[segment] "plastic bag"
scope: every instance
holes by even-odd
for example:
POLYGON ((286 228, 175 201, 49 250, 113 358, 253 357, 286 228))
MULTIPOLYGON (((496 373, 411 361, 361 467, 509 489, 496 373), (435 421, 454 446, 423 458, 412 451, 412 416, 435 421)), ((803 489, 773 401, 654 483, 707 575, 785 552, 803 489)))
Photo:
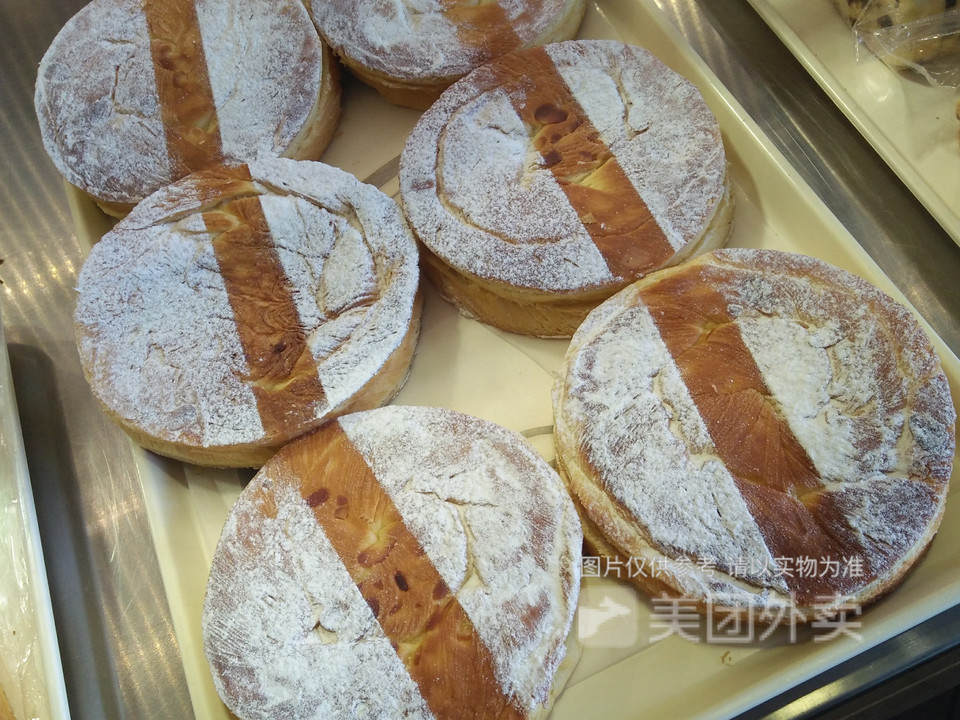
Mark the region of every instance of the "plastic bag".
POLYGON ((865 50, 895 70, 910 69, 926 79, 931 85, 960 88, 960 7, 946 7, 952 3, 942 0, 867 0, 853 23, 859 49, 865 50))

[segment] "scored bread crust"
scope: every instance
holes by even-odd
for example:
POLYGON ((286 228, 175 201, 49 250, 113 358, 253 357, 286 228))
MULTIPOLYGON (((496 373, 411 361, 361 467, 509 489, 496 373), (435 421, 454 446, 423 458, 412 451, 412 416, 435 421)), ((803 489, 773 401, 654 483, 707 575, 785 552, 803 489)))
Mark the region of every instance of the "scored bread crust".
POLYGON ((581 530, 571 499, 554 471, 520 435, 489 422, 442 408, 390 406, 343 416, 283 448, 247 486, 231 510, 213 558, 202 614, 204 647, 218 692, 238 718, 320 718, 353 716, 363 707, 370 717, 503 718, 540 717, 559 688, 556 673, 570 674, 565 648, 579 595, 581 530), (488 661, 476 664, 463 660, 475 650, 488 661), (444 618, 463 612, 453 627, 444 618))
POLYGON ((862 12, 865 4, 869 0, 836 0, 836 6, 841 15, 851 23, 855 22, 862 12))
POLYGON ((424 271, 442 294, 469 316, 508 331, 547 337, 569 337, 592 307, 643 274, 725 244, 731 229, 733 207, 723 143, 716 119, 694 85, 672 71, 646 50, 613 41, 569 41, 506 55, 459 80, 421 117, 404 146, 399 173, 402 205, 423 248, 424 271))
POLYGON ((391 400, 407 378, 419 331, 421 305, 417 245, 395 201, 341 170, 316 162, 266 158, 244 166, 194 174, 149 197, 96 244, 80 271, 75 321, 80 359, 87 379, 107 413, 139 443, 163 455, 198 464, 258 467, 286 442, 338 414, 375 407, 391 400))
POLYGON ((576 34, 586 9, 585 0, 500 0, 494 3, 450 3, 439 0, 412 3, 406 0, 389 5, 375 0, 317 0, 308 4, 309 10, 322 36, 350 71, 392 103, 423 110, 428 108, 449 85, 472 70, 507 52, 572 38, 576 34))
POLYGON ((62 176, 111 215, 121 217, 147 195, 189 173, 222 164, 237 164, 260 157, 318 159, 328 144, 339 121, 341 97, 338 66, 301 3, 291 0, 178 0, 171 2, 128 0, 93 0, 65 24, 41 59, 35 87, 35 108, 45 149, 62 176))
POLYGON ((574 336, 554 390, 558 467, 585 517, 596 526, 602 552, 630 559, 638 570, 630 578, 647 593, 685 597, 714 612, 755 612, 765 622, 807 621, 852 606, 866 606, 897 585, 926 550, 942 519, 955 448, 955 412, 946 378, 927 336, 907 310, 867 282, 812 258, 775 251, 728 249, 714 252, 644 278, 598 307, 574 336), (819 578, 800 576, 814 558, 819 578))

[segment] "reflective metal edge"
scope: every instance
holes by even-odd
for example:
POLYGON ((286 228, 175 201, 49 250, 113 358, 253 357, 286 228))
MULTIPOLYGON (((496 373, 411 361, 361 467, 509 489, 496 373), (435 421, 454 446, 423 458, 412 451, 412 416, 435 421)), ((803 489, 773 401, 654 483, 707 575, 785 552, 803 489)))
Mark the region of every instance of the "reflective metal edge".
POLYGON ((62 25, 82 7, 84 0, 0 0, 0 157, 0 282, 0 300, 47 570, 71 716, 75 718, 193 718, 182 660, 174 633, 129 440, 101 412, 87 386, 78 362, 72 320, 76 274, 87 249, 77 235, 61 178, 43 150, 33 106, 33 89, 39 60, 62 25))

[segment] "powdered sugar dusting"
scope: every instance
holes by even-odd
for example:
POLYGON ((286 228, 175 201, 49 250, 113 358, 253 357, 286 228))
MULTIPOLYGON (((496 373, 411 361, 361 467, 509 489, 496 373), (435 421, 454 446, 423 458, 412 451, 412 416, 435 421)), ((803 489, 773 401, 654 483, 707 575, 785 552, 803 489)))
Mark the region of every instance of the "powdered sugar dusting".
MULTIPOLYGON (((811 342, 809 328, 801 325, 794 319, 759 315, 741 319, 739 325, 742 337, 761 370, 766 384, 774 395, 792 430, 808 453, 818 471, 827 482, 855 476, 859 460, 856 439, 855 419, 844 413, 839 403, 833 404, 832 398, 846 392, 849 397, 867 391, 868 395, 860 399, 867 402, 872 392, 872 376, 853 372, 841 364, 835 368, 843 374, 834 381, 834 369, 827 346, 820 340, 811 342), (843 387, 845 381, 852 381, 861 387, 843 387)), ((839 329, 831 318, 832 332, 827 331, 825 341, 831 345, 841 340, 839 329)))
POLYGON ((702 232, 722 196, 726 169, 726 159, 718 122, 694 84, 669 69, 662 61, 646 50, 612 41, 552 43, 545 47, 560 74, 605 143, 610 148, 674 249, 679 250, 702 232))
MULTIPOLYGON (((563 656, 578 597, 582 535, 576 511, 559 478, 520 436, 488 422, 443 409, 390 406, 337 419, 350 441, 361 454, 464 609, 494 657, 498 680, 511 700, 530 709, 546 701, 553 676, 563 656)), ((268 464, 242 492, 229 514, 212 563, 203 610, 204 647, 219 693, 242 718, 432 718, 417 689, 301 492, 299 481, 278 462, 268 464)))
MULTIPOLYGON (((304 229, 304 238, 320 233, 308 242, 325 242, 317 238, 333 234, 333 242, 323 258, 322 272, 317 265, 305 264, 301 277, 310 291, 295 294, 302 323, 318 366, 320 380, 327 392, 325 410, 334 410, 354 395, 359 388, 378 371, 402 341, 412 321, 415 297, 419 287, 419 256, 413 234, 395 201, 374 187, 357 181, 353 176, 321 163, 298 162, 284 159, 262 159, 249 165, 255 178, 280 194, 290 194, 315 206, 311 214, 301 212, 287 216, 298 223, 311 216, 316 224, 304 229)), ((296 258, 300 250, 288 257, 296 258)))
MULTIPOLYGON (((499 74, 490 65, 476 70, 449 88, 418 122, 407 141, 401 158, 400 179, 403 204, 419 238, 434 254, 459 271, 519 287, 561 292, 583 290, 621 281, 614 278, 580 218, 530 139, 529 132, 513 106, 518 88, 503 86, 499 74)), ((693 86, 643 50, 608 41, 569 41, 545 46, 556 66, 675 249, 680 250, 699 238, 724 194, 726 162, 717 122, 693 86)))
POLYGON ((554 672, 563 656, 563 643, 572 622, 579 583, 580 526, 572 503, 555 472, 518 435, 487 422, 442 409, 392 406, 342 417, 337 421, 365 459, 446 583, 465 610, 495 659, 497 675, 506 692, 527 707, 546 702, 554 672))
POLYGON ((323 56, 320 39, 303 4, 293 0, 241 0, 197 0, 197 9, 216 109, 224 159, 228 162, 241 162, 260 157, 279 157, 299 134, 317 101, 322 82, 323 56))
POLYGON ((549 169, 541 166, 538 153, 532 146, 523 122, 512 107, 506 92, 498 88, 469 99, 464 98, 469 88, 457 86, 422 116, 408 140, 401 159, 400 181, 405 207, 420 240, 447 262, 484 278, 502 279, 522 286, 569 289, 609 282, 612 277, 603 258, 549 169))
MULTIPOLYGON (((728 308, 781 413, 815 465, 824 485, 864 548, 869 567, 894 575, 903 562, 912 562, 940 520, 952 463, 956 417, 949 389, 933 348, 911 313, 865 281, 815 259, 776 251, 728 249, 692 261, 689 271, 728 300, 728 308)), ((574 439, 597 472, 603 489, 625 506, 659 551, 671 556, 708 557, 729 564, 734 558, 754 558, 762 539, 741 525, 732 539, 717 519, 745 513, 726 472, 705 473, 715 462, 715 451, 704 442, 699 417, 636 288, 629 288, 594 310, 575 336, 555 393, 558 433, 574 439), (662 459, 676 456, 683 473, 671 473, 662 459), (671 423, 684 431, 669 433, 671 423), (736 547, 749 536, 751 545, 736 547)), ((756 590, 718 574, 709 575, 688 566, 677 580, 682 588, 709 587, 735 604, 754 603, 756 590)), ((886 576, 864 578, 881 586, 886 576)))
POLYGON ((252 391, 241 381, 247 368, 223 282, 211 245, 189 228, 159 226, 127 230, 120 225, 97 244, 81 270, 78 282, 77 316, 79 356, 94 390, 109 409, 154 436, 176 438, 185 443, 199 445, 230 444, 259 438, 264 433, 252 391))
MULTIPOLYGON (((711 438, 668 350, 645 306, 633 306, 634 296, 623 292, 593 311, 577 333, 569 351, 557 400, 561 404, 556 414, 557 431, 575 439, 591 466, 595 468, 604 490, 624 506, 659 553, 669 557, 683 557, 693 561, 744 558, 773 562, 767 547, 729 472, 718 458, 711 438)), ((697 580, 682 576, 680 582, 697 580)))
POLYGON ((43 144, 54 163, 69 182, 106 200, 119 201, 143 197, 169 180, 171 171, 156 85, 145 16, 138 2, 115 2, 107 0, 94 0, 70 20, 55 38, 41 61, 35 91, 35 103, 43 144))
POLYGON ((826 484, 883 476, 946 482, 950 472, 930 467, 930 457, 952 458, 952 428, 956 420, 951 395, 933 348, 914 317, 905 308, 862 279, 808 257, 787 255, 785 260, 766 251, 732 249, 718 252, 718 257, 736 267, 736 275, 722 286, 736 311, 741 334, 796 436, 801 440, 826 484), (779 272, 772 277, 757 269, 774 262, 779 272), (910 426, 941 429, 928 434, 911 432, 910 426))
POLYGON ((245 719, 302 720, 341 717, 372 718, 397 717, 426 720, 433 717, 418 690, 305 500, 289 483, 261 474, 246 488, 230 512, 212 562, 202 616, 204 647, 218 692, 232 710, 245 719), (264 513, 257 500, 265 493, 274 493, 276 516, 264 513))
MULTIPOLYGON (((491 50, 463 42, 457 23, 448 15, 452 4, 441 0, 326 0, 311 4, 311 13, 324 38, 337 52, 390 77, 412 80, 459 77, 492 58, 491 50)), ((528 47, 551 26, 570 4, 570 0, 499 0, 498 4, 503 11, 508 26, 517 39, 515 47, 528 47)), ((486 28, 484 35, 488 37, 497 33, 499 28, 486 28)))
MULTIPOLYGON (((168 156, 146 20, 138 0, 93 0, 65 25, 41 60, 34 99, 44 145, 56 166, 69 182, 107 202, 134 203, 174 179, 168 156)), ((303 6, 293 0, 197 0, 196 4, 225 159, 237 162, 263 155, 280 156, 301 131, 318 98, 322 68, 321 42, 303 6)))
MULTIPOLYGON (((81 359, 95 392, 112 412, 152 436, 189 445, 207 447, 260 442, 265 437, 247 377, 247 367, 227 293, 199 207, 206 184, 199 176, 192 176, 146 200, 94 247, 79 276, 76 317, 81 359)), ((250 164, 254 181, 244 190, 259 197, 326 395, 316 410, 317 422, 356 395, 401 344, 412 322, 419 279, 415 241, 393 200, 342 171, 317 163, 272 158, 250 164)), ((215 206, 221 198, 214 198, 203 207, 215 206)))
POLYGON ((722 288, 737 307, 740 331, 793 433, 807 450, 825 486, 840 495, 851 522, 874 558, 907 552, 928 522, 938 518, 948 479, 955 420, 951 396, 939 370, 934 351, 910 313, 864 281, 837 269, 814 267, 802 259, 770 279, 750 271, 749 264, 766 258, 734 251, 727 256, 746 265, 722 288), (913 432, 912 427, 937 428, 929 434, 913 432), (941 458, 931 468, 930 457, 941 458))

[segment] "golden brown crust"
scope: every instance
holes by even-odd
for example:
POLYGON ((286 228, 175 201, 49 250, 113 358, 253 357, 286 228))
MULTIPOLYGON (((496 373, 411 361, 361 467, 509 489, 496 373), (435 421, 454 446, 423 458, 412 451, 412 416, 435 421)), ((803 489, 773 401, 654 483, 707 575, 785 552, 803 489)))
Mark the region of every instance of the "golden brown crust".
POLYGON ((520 435, 485 421, 441 408, 390 406, 339 418, 283 448, 248 485, 232 509, 213 559, 203 608, 204 647, 218 691, 230 708, 243 717, 333 717, 345 703, 366 705, 376 717, 498 718, 531 720, 543 717, 580 655, 571 631, 580 582, 581 533, 575 510, 557 475, 520 435))
POLYGON ((329 48, 324 43, 322 47, 323 59, 320 90, 318 98, 299 135, 294 139, 283 153, 283 157, 299 160, 320 160, 331 141, 340 121, 342 100, 341 77, 340 67, 329 48))
POLYGON ((284 0, 274 4, 259 0, 230 0, 213 8, 206 0, 140 3, 135 0, 94 0, 68 22, 54 40, 40 64, 35 93, 35 106, 45 148, 67 182, 91 197, 109 216, 122 217, 145 196, 189 173, 224 164, 237 164, 256 157, 320 158, 339 120, 340 94, 338 68, 301 4, 284 0), (215 39, 208 47, 202 38, 215 39))
POLYGON ((493 659, 461 604, 435 568, 359 451, 335 421, 320 430, 302 452, 279 455, 278 474, 302 479, 299 490, 384 631, 435 716, 453 719, 469 708, 479 716, 516 720, 524 716, 505 694, 496 679, 493 659))
POLYGON ((954 451, 955 416, 947 384, 930 343, 908 312, 871 286, 820 262, 784 253, 738 250, 720 251, 647 277, 598 308, 575 336, 555 391, 558 468, 599 535, 599 550, 664 569, 657 577, 632 577, 644 591, 686 597, 718 613, 756 612, 758 622, 800 622, 871 603, 895 587, 927 549, 941 521, 954 451), (828 390, 832 398, 829 411, 815 409, 828 390), (628 406, 620 407, 622 397, 635 398, 628 406))
POLYGON ((574 38, 587 6, 583 0, 537 0, 520 3, 505 1, 497 3, 437 3, 408 10, 403 2, 389 10, 394 14, 387 17, 380 3, 351 0, 327 0, 308 4, 309 9, 325 41, 333 48, 345 67, 393 104, 426 110, 448 86, 473 69, 511 51, 574 38), (417 15, 415 23, 406 18, 407 12, 417 15))
MULTIPOLYGON (((456 306, 462 314, 505 331, 542 338, 570 338, 592 309, 601 302, 627 285, 627 280, 620 284, 578 292, 545 294, 539 291, 510 285, 490 278, 481 278, 465 270, 457 270, 446 263, 421 244, 421 259, 423 272, 444 299, 456 306)), ((700 245, 706 248, 719 246, 729 234, 731 222, 730 203, 726 194, 700 245)))
POLYGON ((362 82, 376 90, 384 99, 393 104, 418 110, 427 110, 456 78, 443 78, 435 80, 426 79, 415 82, 408 82, 364 66, 346 55, 339 55, 339 62, 362 82))
POLYGON ((595 293, 558 294, 545 298, 542 293, 510 286, 493 280, 476 277, 464 272, 458 273, 428 250, 421 247, 422 270, 442 297, 456 306, 463 314, 505 331, 546 338, 569 338, 592 308, 608 296, 606 289, 595 293))
MULTIPOLYGON (((259 468, 271 459, 292 438, 284 436, 282 440, 264 444, 247 444, 207 447, 170 442, 145 432, 139 427, 129 422, 101 402, 101 407, 107 416, 120 425, 135 443, 146 449, 169 458, 201 466, 259 468)), ((331 412, 331 416, 371 409, 385 404, 392 400, 404 383, 409 372, 419 336, 422 298, 418 292, 410 326, 402 342, 377 373, 357 393, 355 399, 331 412)))
POLYGON ((194 464, 257 467, 293 438, 344 412, 375 407, 390 400, 405 381, 417 342, 421 307, 417 246, 394 200, 342 171, 322 164, 278 158, 189 176, 139 205, 94 247, 80 272, 76 324, 81 363, 91 386, 107 413, 140 444, 155 452, 194 464))
POLYGON ((399 175, 403 207, 422 246, 425 269, 440 291, 467 315, 504 330, 542 337, 569 337, 592 307, 642 275, 725 243, 730 233, 733 208, 719 126, 698 90, 643 49, 612 41, 568 41, 508 54, 478 69, 448 89, 420 119, 404 146, 399 175), (643 115, 624 109, 644 107, 643 115))

